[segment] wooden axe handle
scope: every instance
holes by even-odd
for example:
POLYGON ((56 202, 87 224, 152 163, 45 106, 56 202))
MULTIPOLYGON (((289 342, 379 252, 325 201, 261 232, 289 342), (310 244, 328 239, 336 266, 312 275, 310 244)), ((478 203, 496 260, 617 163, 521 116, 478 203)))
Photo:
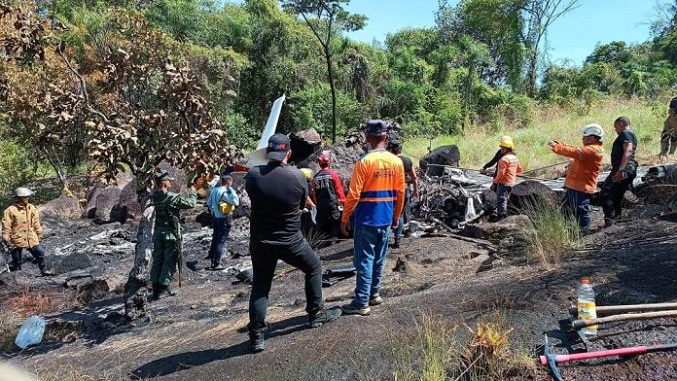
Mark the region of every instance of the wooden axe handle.
MULTIPOLYGON (((652 304, 644 304, 622 305, 596 306, 596 312, 598 316, 605 315, 611 315, 619 313, 632 312, 642 312, 666 310, 677 310, 677 303, 656 303, 652 304)), ((576 305, 572 305, 569 311, 572 316, 577 316, 578 313, 576 305)))
POLYGON ((572 328, 577 330, 589 326, 619 321, 636 320, 642 320, 660 318, 677 317, 677 310, 673 310, 669 311, 662 311, 643 313, 633 313, 616 315, 600 318, 584 320, 574 320, 571 324, 572 328))

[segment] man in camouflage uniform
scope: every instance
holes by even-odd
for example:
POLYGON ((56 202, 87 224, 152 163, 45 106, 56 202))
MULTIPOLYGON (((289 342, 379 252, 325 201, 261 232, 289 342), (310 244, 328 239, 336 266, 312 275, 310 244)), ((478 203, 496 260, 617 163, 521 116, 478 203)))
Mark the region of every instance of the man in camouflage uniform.
POLYGON ((664 121, 664 128, 661 135, 661 151, 660 156, 667 156, 668 154, 673 155, 677 148, 677 97, 675 97, 670 101, 668 118, 664 121))
POLYGON ((168 288, 177 269, 177 265, 180 253, 179 247, 182 231, 179 220, 181 209, 189 209, 195 207, 197 200, 197 194, 193 185, 191 184, 189 197, 184 197, 170 191, 172 178, 168 172, 164 171, 155 175, 156 188, 150 196, 155 209, 155 220, 153 240, 154 245, 150 275, 153 286, 153 296, 155 300, 176 294, 168 288))
POLYGON ((2 241, 10 253, 11 257, 10 271, 21 271, 21 256, 24 249, 28 251, 34 258, 43 276, 55 275, 53 271, 46 268, 45 261, 45 250, 40 244, 43 233, 38 210, 33 204, 29 203, 29 198, 34 194, 31 190, 27 188, 20 187, 15 190, 16 203, 10 206, 4 211, 2 219, 2 241))

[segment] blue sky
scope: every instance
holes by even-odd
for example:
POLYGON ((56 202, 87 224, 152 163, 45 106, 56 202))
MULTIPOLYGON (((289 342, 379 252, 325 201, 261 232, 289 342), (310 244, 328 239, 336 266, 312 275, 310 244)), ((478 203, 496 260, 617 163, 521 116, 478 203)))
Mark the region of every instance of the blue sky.
MULTIPOLYGON (((557 20, 550 30, 548 38, 550 60, 560 64, 566 59, 571 59, 576 66, 581 64, 598 43, 606 43, 619 40, 631 43, 638 43, 646 41, 650 38, 650 22, 656 18, 656 2, 663 4, 668 0, 581 0, 581 6, 557 20)), ((438 6, 438 0, 352 0, 347 8, 350 12, 364 14, 369 18, 366 28, 348 35, 352 38, 369 43, 375 40, 383 42, 387 34, 408 27, 434 27, 434 15, 438 6)), ((453 5, 458 2, 452 0, 453 5)))

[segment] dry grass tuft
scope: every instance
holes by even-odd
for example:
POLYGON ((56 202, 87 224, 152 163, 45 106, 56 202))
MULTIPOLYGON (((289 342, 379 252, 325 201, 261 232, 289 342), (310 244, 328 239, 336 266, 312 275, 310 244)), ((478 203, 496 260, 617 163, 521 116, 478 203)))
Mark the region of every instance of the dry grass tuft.
POLYGON ((56 312, 65 309, 73 307, 75 303, 74 295, 71 291, 65 290, 64 291, 44 290, 33 288, 27 285, 20 292, 6 297, 2 304, 2 309, 8 309, 13 311, 22 317, 28 317, 34 315, 44 315, 56 312))
MULTIPOLYGON (((0 350, 7 351, 14 349, 14 339, 21 325, 26 318, 35 315, 46 315, 70 308, 74 307, 74 294, 70 291, 49 291, 32 288, 28 286, 13 294, 6 295, 0 305, 0 350)), ((45 334, 47 336, 51 331, 48 329, 45 334)))
POLYGON ((7 351, 12 348, 15 336, 18 332, 21 322, 21 317, 17 312, 10 309, 2 308, 0 311, 0 351, 7 351))
POLYGON ((514 329, 510 328, 505 328, 502 324, 491 322, 479 322, 475 330, 468 327, 471 333, 471 340, 465 352, 461 356, 461 363, 464 370, 458 378, 464 377, 469 380, 490 378, 491 379, 504 379, 510 368, 505 366, 510 363, 509 333, 514 329))
POLYGON ((498 381, 519 373, 524 374, 532 374, 535 368, 531 355, 522 350, 513 350, 510 340, 510 333, 514 330, 508 326, 500 313, 496 312, 478 323, 475 329, 469 328, 469 337, 456 325, 451 325, 441 316, 423 313, 417 321, 415 330, 391 338, 390 345, 392 349, 393 367, 392 379, 399 381, 433 381, 458 380, 471 381, 477 380, 498 381))
POLYGON ((102 374, 94 375, 85 370, 75 366, 63 366, 55 369, 46 369, 38 368, 33 372, 40 381, 117 381, 128 380, 129 376, 124 374, 120 371, 104 372, 102 374))
POLYGON ((522 230, 516 238, 519 242, 518 249, 529 259, 534 259, 546 268, 550 268, 557 265, 566 254, 581 247, 581 233, 576 221, 573 217, 562 213, 559 209, 545 202, 538 202, 524 207, 519 212, 528 216, 532 226, 522 230))

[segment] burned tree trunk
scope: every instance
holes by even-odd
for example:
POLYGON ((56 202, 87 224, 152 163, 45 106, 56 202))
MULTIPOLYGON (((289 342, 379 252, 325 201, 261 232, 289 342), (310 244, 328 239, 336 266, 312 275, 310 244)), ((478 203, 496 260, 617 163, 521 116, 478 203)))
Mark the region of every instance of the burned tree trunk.
POLYGON ((147 296, 150 265, 153 249, 153 236, 155 213, 148 193, 146 191, 140 201, 143 211, 138 230, 135 250, 134 265, 129 274, 124 290, 125 314, 127 318, 133 321, 138 319, 147 317, 147 296))

